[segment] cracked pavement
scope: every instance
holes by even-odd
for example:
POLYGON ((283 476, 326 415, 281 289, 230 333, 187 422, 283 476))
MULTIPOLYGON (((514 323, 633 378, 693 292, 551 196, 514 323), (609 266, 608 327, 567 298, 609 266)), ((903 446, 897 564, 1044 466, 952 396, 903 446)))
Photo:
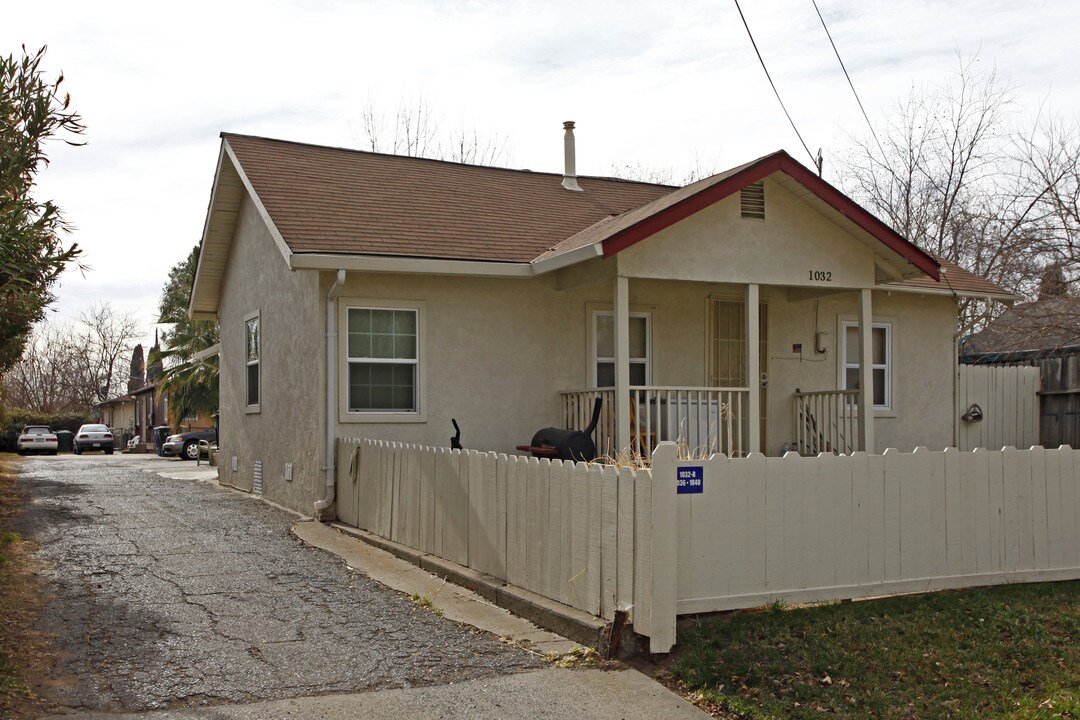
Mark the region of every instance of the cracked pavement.
POLYGON ((170 461, 145 456, 93 455, 27 458, 19 478, 30 499, 20 520, 20 532, 38 542, 45 567, 42 629, 54 634, 59 663, 39 691, 58 706, 84 710, 124 711, 248 702, 462 682, 523 671, 543 665, 536 656, 501 643, 491 636, 441 618, 347 567, 334 555, 306 546, 289 532, 296 517, 260 501, 207 482, 165 479, 154 473, 170 461))

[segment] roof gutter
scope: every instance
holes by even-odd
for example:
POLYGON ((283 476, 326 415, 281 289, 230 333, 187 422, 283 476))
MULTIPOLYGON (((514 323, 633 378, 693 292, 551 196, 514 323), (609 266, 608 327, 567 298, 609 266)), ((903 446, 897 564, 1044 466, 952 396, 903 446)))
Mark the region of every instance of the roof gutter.
POLYGON ((325 489, 323 498, 314 503, 315 517, 319 518, 322 512, 334 504, 336 484, 336 459, 335 455, 337 391, 337 331, 336 299, 340 295, 346 279, 346 270, 338 269, 335 281, 328 292, 326 303, 326 436, 325 489))
POLYGON ((573 265, 597 257, 603 257, 603 245, 599 243, 593 243, 582 247, 532 262, 533 274, 539 275, 573 265))
POLYGON ((926 295, 937 295, 951 297, 956 296, 970 298, 995 300, 1006 303, 1011 303, 1020 299, 1018 296, 1006 293, 1000 294, 972 291, 932 288, 887 284, 877 284, 874 289, 880 291, 897 292, 926 295))
POLYGON ((384 256, 313 253, 293 253, 289 258, 289 269, 340 270, 367 272, 379 272, 471 276, 528 277, 534 274, 532 265, 528 263, 474 261, 384 256))

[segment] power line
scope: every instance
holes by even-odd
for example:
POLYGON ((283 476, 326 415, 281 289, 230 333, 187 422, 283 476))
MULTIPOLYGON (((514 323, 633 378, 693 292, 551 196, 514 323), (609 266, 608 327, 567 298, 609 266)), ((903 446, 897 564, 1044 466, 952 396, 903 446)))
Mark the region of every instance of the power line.
POLYGON ((840 55, 834 41, 815 0, 812 0, 813 5, 837 58, 864 118, 878 147, 882 155, 884 161, 886 154, 858 94, 853 84, 852 80, 840 55))
POLYGON ((821 170, 821 166, 818 160, 809 149, 801 134, 798 130, 791 116, 783 102, 767 68, 749 27, 738 0, 734 0, 736 6, 756 54, 770 84, 774 93, 793 129, 807 153, 820 174, 821 170))

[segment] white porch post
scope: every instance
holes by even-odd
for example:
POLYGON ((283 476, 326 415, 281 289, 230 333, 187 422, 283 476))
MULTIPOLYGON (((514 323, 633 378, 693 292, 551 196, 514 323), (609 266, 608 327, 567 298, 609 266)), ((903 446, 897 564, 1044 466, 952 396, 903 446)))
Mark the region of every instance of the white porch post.
POLYGON ((873 375, 872 290, 868 288, 860 290, 859 311, 859 414, 861 442, 860 449, 872 453, 875 449, 874 426, 873 375))
POLYGON ((630 447, 630 429, 629 322, 629 301, 628 278, 619 276, 615 278, 614 299, 615 359, 615 439, 614 452, 630 447))
POLYGON ((745 309, 747 329, 747 384, 749 388, 748 409, 748 431, 746 452, 761 452, 760 428, 761 424, 760 389, 760 350, 759 285, 751 283, 747 285, 746 292, 745 309))

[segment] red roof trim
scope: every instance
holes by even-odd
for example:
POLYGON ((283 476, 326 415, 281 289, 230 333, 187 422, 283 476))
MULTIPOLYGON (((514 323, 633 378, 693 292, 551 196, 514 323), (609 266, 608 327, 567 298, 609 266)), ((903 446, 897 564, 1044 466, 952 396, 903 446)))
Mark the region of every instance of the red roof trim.
POLYGON ((793 159, 785 151, 779 151, 679 202, 603 240, 603 256, 607 258, 708 207, 746 186, 759 181, 777 171, 784 172, 816 195, 829 205, 936 281, 940 280, 939 265, 932 257, 905 239, 838 190, 793 159))

